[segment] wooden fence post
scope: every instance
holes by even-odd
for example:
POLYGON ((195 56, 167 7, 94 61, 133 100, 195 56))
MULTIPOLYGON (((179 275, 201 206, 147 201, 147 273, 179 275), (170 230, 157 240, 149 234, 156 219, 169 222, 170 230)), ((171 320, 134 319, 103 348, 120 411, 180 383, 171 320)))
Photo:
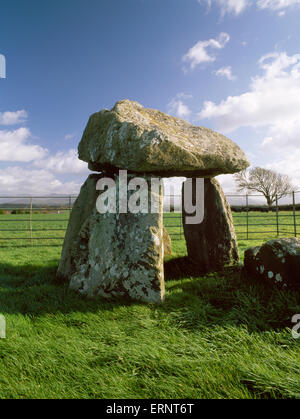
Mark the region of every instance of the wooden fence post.
POLYGON ((182 217, 180 217, 180 241, 182 237, 182 217))
POLYGON ((246 217, 247 231, 246 235, 248 241, 249 238, 249 198, 247 193, 246 195, 246 217))
POLYGON ((277 233, 277 237, 279 237, 279 214, 278 199, 278 195, 276 195, 276 217, 277 233))
POLYGON ((33 200, 31 196, 30 201, 30 242, 32 246, 32 212, 33 200))

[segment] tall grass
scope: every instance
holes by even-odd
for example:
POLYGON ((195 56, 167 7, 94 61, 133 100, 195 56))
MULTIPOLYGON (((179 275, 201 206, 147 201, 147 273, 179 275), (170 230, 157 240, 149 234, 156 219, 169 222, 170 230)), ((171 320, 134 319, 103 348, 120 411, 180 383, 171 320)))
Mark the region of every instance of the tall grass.
MULTIPOLYGON (((291 317, 300 311, 300 292, 283 291, 267 288, 263 284, 241 280, 239 267, 226 269, 222 272, 196 277, 191 271, 187 276, 182 257, 186 254, 184 240, 173 240, 173 255, 166 262, 166 301, 158 306, 121 301, 87 300, 70 291, 66 284, 56 282, 55 275, 61 251, 61 246, 18 247, 14 245, 0 248, 0 313, 5 315, 7 323, 7 339, 0 340, 0 397, 5 398, 300 398, 300 341, 291 336, 291 317)), ((240 240, 241 252, 250 243, 240 240)))

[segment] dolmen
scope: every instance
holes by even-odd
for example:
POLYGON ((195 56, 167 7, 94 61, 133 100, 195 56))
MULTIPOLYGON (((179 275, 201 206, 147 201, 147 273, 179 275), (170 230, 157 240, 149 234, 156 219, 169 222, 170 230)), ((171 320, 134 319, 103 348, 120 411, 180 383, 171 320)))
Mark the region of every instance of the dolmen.
POLYGON ((80 159, 88 163, 89 169, 94 172, 86 180, 72 209, 57 276, 69 280, 70 288, 88 297, 102 297, 110 299, 124 297, 149 303, 163 302, 165 292, 163 263, 168 241, 166 231, 163 226, 163 177, 186 176, 188 185, 183 194, 183 200, 190 203, 183 210, 184 231, 189 258, 207 272, 221 268, 226 264, 238 262, 237 242, 230 208, 220 186, 214 177, 221 174, 236 173, 248 167, 249 163, 244 153, 236 144, 219 133, 203 127, 191 125, 187 122, 156 110, 146 108, 134 101, 124 100, 119 102, 110 110, 104 110, 91 115, 78 148, 80 159), (193 205, 199 192, 203 200, 193 205))

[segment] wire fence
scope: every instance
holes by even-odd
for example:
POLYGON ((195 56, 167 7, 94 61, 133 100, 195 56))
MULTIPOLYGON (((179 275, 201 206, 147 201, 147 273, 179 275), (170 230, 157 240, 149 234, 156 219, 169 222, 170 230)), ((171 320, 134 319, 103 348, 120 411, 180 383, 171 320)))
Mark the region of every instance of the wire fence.
MULTIPOLYGON (((35 197, 0 197, 0 246, 38 245, 50 245, 61 246, 67 227, 70 214, 77 196, 35 197)), ((281 198, 276 197, 273 207, 269 209, 264 202, 264 198, 260 195, 246 195, 230 194, 226 195, 228 201, 231 206, 238 240, 259 240, 280 237, 293 236, 298 237, 300 233, 300 190, 281 198)), ((165 199, 169 201, 167 208, 171 208, 171 212, 164 212, 164 224, 173 240, 180 240, 184 238, 181 210, 181 195, 166 195, 165 199)))
POLYGON ((0 247, 5 245, 14 246, 39 243, 42 245, 61 245, 65 235, 70 215, 76 196, 40 197, 11 197, 0 197, 0 247))
POLYGON ((281 198, 275 195, 273 205, 269 208, 265 203, 265 199, 260 195, 246 195, 228 194, 226 197, 230 204, 232 209, 234 222, 238 238, 244 240, 255 240, 279 237, 298 237, 300 234, 300 191, 295 191, 281 198))

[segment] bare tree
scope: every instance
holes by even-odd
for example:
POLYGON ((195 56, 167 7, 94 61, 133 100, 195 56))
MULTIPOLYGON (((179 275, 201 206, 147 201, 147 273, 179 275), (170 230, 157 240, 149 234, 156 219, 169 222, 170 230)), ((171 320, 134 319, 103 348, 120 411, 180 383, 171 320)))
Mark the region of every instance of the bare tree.
POLYGON ((245 170, 241 172, 234 175, 235 180, 237 184, 238 191, 246 191, 251 194, 253 192, 258 192, 262 194, 266 198, 269 208, 271 208, 276 199, 280 199, 293 191, 294 187, 289 176, 278 173, 274 171, 265 169, 259 167, 255 167, 247 171, 245 170))

